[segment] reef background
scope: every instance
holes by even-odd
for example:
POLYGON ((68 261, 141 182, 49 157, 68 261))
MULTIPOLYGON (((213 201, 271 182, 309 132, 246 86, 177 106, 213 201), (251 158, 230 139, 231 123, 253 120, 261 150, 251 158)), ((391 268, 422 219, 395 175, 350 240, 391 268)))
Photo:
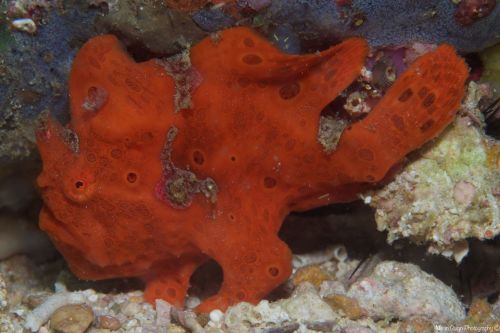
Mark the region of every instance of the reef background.
MULTIPOLYGON (((499 115, 494 102, 500 95, 500 5, 495 1, 397 1, 301 1, 165 1, 26 1, 0 2, 0 259, 0 332, 21 332, 28 330, 43 332, 185 332, 247 332, 327 332, 341 330, 345 332, 432 332, 435 324, 493 326, 500 321, 500 239, 499 202, 500 184, 499 115), (414 153, 392 182, 348 205, 336 205, 288 217, 280 235, 294 250, 294 273, 288 284, 278 290, 259 305, 240 304, 223 313, 215 312, 205 317, 157 303, 156 310, 143 302, 139 281, 80 282, 73 277, 44 234, 39 232, 36 225, 41 202, 34 181, 41 168, 35 147, 34 131, 40 118, 49 113, 64 123, 68 120, 67 78, 75 54, 84 42, 97 34, 112 33, 118 36, 136 60, 169 57, 180 53, 206 36, 235 25, 249 25, 260 31, 282 50, 297 54, 321 50, 350 36, 363 36, 372 46, 371 64, 356 83, 324 112, 320 142, 330 143, 332 110, 339 106, 352 117, 359 117, 371 110, 371 99, 378 99, 373 90, 384 91, 404 68, 404 60, 422 54, 434 44, 449 43, 465 56, 471 68, 471 81, 459 115, 443 136, 414 153), (76 317, 73 327, 63 319, 76 317)), ((220 271, 214 262, 197 273, 193 280, 190 302, 195 306, 199 297, 212 293, 220 279, 220 271)))

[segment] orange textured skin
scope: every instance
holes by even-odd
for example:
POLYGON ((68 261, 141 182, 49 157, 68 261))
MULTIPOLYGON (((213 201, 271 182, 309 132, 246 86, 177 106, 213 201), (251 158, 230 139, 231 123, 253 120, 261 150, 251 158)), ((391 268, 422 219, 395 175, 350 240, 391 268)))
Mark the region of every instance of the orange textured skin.
POLYGON ((291 210, 304 210, 334 202, 354 200, 360 191, 384 178, 390 168, 407 154, 438 134, 453 119, 462 98, 468 68, 451 47, 444 45, 418 59, 397 81, 369 115, 345 130, 334 153, 326 153, 316 138, 321 110, 358 76, 368 51, 365 40, 353 38, 320 53, 300 56, 283 54, 248 28, 235 28, 222 32, 219 40, 206 39, 191 49, 191 63, 201 81, 192 92, 193 108, 174 112, 175 81, 156 60, 136 64, 125 52, 115 37, 107 35, 94 38, 85 44, 75 59, 70 79, 71 123, 65 128, 50 119, 38 135, 38 144, 43 160, 43 170, 38 180, 45 204, 40 216, 40 224, 67 260, 73 272, 82 279, 103 279, 117 277, 142 277, 146 282, 145 296, 149 301, 162 298, 178 306, 183 304, 191 273, 209 258, 215 259, 223 269, 223 282, 219 292, 202 303, 197 310, 223 309, 238 301, 256 302, 289 277, 291 270, 291 252, 277 235, 284 218, 291 210), (174 205, 166 194, 173 169, 193 173, 198 180, 213 179, 218 189, 216 198, 190 192, 184 206, 174 205), (178 130, 176 138, 166 139, 174 126, 178 130))

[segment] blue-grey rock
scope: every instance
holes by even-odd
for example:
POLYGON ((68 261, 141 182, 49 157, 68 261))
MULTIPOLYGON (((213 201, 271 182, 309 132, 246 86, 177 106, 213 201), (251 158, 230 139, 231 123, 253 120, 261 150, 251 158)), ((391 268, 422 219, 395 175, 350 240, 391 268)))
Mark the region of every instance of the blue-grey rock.
POLYGON ((301 45, 300 40, 297 35, 293 30, 288 24, 283 24, 278 26, 271 32, 270 37, 270 41, 277 47, 283 51, 287 53, 294 54, 301 54, 301 45))
POLYGON ((431 0, 406 0, 394 1, 372 0, 353 0, 351 5, 338 6, 334 0, 274 0, 264 15, 266 21, 276 25, 286 24, 292 27, 293 31, 299 36, 303 43, 320 43, 327 45, 350 36, 360 36, 366 38, 372 47, 400 46, 414 42, 435 43, 449 43, 462 52, 477 52, 500 41, 500 5, 496 5, 493 11, 488 15, 467 26, 461 26, 454 17, 457 6, 450 0, 437 1, 431 0))
POLYGON ((0 160, 24 158, 30 155, 34 145, 33 129, 35 125, 34 120, 42 111, 46 110, 61 121, 65 122, 68 118, 67 80, 74 56, 82 44, 97 33, 93 28, 97 10, 88 9, 85 3, 68 1, 64 9, 53 9, 44 15, 38 23, 36 33, 32 34, 15 30, 9 31, 5 29, 0 42, 0 160))
POLYGON ((235 20, 231 17, 226 14, 219 8, 213 9, 207 8, 203 8, 192 14, 192 18, 195 23, 203 30, 209 32, 214 32, 228 28, 235 24, 235 20))

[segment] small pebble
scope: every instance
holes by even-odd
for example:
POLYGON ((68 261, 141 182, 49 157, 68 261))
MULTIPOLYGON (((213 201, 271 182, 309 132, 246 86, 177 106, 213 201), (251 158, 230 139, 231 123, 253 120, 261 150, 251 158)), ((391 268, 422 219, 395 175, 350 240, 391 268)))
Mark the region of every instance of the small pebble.
POLYGON ((135 315, 141 311, 141 306, 139 303, 135 303, 129 302, 122 306, 121 312, 125 315, 129 317, 131 317, 135 315))
POLYGON ((123 327, 125 330, 134 328, 138 326, 139 324, 138 320, 136 319, 131 319, 124 323, 123 327))
POLYGON ((368 195, 369 196, 365 196, 363 199, 364 203, 366 204, 370 204, 372 200, 372 197, 368 195))
POLYGON ((159 326, 167 326, 170 324, 171 320, 171 313, 172 305, 165 301, 160 299, 157 299, 155 303, 156 311, 156 325, 159 326))
POLYGON ((319 287, 323 281, 332 280, 332 276, 327 272, 326 272, 318 265, 312 265, 310 266, 302 267, 296 272, 292 280, 294 285, 297 286, 304 282, 308 282, 312 284, 317 287, 319 287))
POLYGON ((90 302, 96 302, 98 299, 98 295, 94 294, 93 294, 89 296, 88 299, 90 302))
POLYGON ((207 313, 199 313, 196 318, 201 327, 205 327, 209 322, 211 320, 209 314, 207 313))
POLYGON ((399 332, 413 332, 417 333, 434 332, 434 325, 431 323, 421 318, 418 319, 410 320, 401 323, 400 327, 398 331, 399 332))
POLYGON ((5 310, 3 309, 7 308, 8 303, 7 302, 7 291, 6 284, 2 276, 0 274, 0 310, 5 310))
POLYGON ((99 316, 97 319, 97 328, 113 330, 117 330, 121 328, 121 324, 119 320, 116 318, 112 316, 106 315, 102 315, 104 316, 99 316))
POLYGON ((139 303, 144 302, 144 298, 142 296, 134 295, 129 297, 129 301, 133 303, 139 303))
POLYGON ((359 305, 356 300, 343 295, 333 295, 324 299, 332 308, 335 311, 341 310, 349 319, 353 320, 357 320, 363 317, 365 314, 363 310, 359 305))
POLYGON ((39 329, 38 333, 50 333, 50 331, 44 326, 43 326, 39 329))
POLYGON ((22 18, 24 19, 17 19, 12 22, 12 27, 17 30, 30 33, 32 34, 36 32, 37 31, 37 27, 35 23, 32 19, 26 18, 22 18))
POLYGON ((185 305, 187 309, 193 309, 200 304, 201 304, 201 300, 197 297, 193 296, 189 296, 186 300, 185 305))
POLYGON ((209 317, 211 321, 217 323, 221 321, 224 315, 224 314, 221 310, 217 309, 211 311, 209 317))
POLYGON ((85 332, 92 322, 94 318, 93 312, 91 308, 85 305, 79 304, 69 304, 61 307, 54 312, 50 318, 50 328, 58 333, 81 333, 85 332))
POLYGON ((184 328, 178 325, 173 324, 168 327, 166 333, 184 333, 187 331, 184 328))
POLYGON ((28 309, 33 309, 39 306, 51 295, 49 292, 45 291, 40 291, 42 292, 34 292, 29 294, 24 298, 22 302, 30 308, 28 309))

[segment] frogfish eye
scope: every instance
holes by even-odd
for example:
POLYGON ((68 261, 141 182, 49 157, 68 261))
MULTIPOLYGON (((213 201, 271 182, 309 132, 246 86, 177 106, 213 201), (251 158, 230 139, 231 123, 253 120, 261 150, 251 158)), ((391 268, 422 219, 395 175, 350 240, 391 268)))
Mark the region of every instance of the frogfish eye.
POLYGON ((95 190, 96 181, 94 175, 85 174, 82 174, 70 177, 69 177, 65 183, 64 190, 67 198, 75 202, 85 202, 91 198, 95 190))

